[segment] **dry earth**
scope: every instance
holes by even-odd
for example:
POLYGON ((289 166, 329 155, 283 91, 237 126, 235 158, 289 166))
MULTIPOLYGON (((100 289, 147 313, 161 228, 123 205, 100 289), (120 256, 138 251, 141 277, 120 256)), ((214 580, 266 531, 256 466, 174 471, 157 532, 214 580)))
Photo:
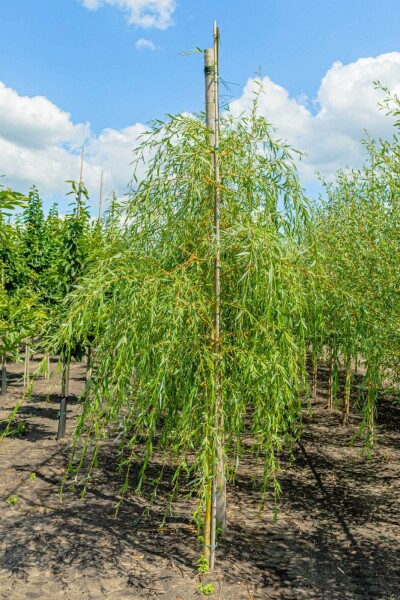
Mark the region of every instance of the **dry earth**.
MULTIPOLYGON (((164 511, 163 496, 168 490, 161 487, 160 496, 152 506, 147 517, 143 515, 146 493, 158 471, 155 465, 143 497, 130 493, 118 517, 113 517, 122 476, 116 472, 112 446, 105 445, 94 480, 85 497, 68 489, 60 502, 59 488, 70 447, 72 426, 79 409, 77 397, 84 384, 85 367, 75 363, 72 367, 71 401, 68 408, 67 439, 61 443, 56 441, 60 383, 58 373, 50 383, 42 378, 35 382, 33 396, 20 408, 18 421, 26 424, 26 432, 19 437, 7 438, 0 446, 0 597, 8 600, 31 599, 127 599, 160 598, 183 600, 201 597, 196 561, 201 551, 196 530, 189 519, 194 505, 187 501, 177 502, 163 529, 159 527, 164 511)), ((218 569, 202 580, 203 584, 213 582, 215 590, 212 597, 227 600, 282 598, 334 600, 355 599, 400 599, 400 533, 399 444, 400 409, 388 401, 383 402, 379 417, 379 445, 371 460, 361 457, 359 447, 350 447, 348 443, 358 424, 358 417, 352 414, 349 428, 341 427, 338 411, 325 411, 325 371, 320 367, 320 396, 314 407, 312 419, 306 416, 302 441, 294 450, 294 462, 284 457, 281 481, 284 492, 278 522, 274 523, 270 509, 259 517, 259 498, 251 481, 255 474, 249 459, 243 461, 237 481, 228 492, 230 532, 218 545, 218 569)), ((4 419, 22 393, 23 365, 9 365, 9 394, 0 400, 0 419, 4 419)))

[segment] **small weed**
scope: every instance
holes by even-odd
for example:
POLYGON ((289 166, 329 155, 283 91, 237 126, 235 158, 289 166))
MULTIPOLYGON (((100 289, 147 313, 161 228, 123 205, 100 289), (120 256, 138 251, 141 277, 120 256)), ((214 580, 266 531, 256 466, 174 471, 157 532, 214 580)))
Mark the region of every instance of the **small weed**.
POLYGON ((214 586, 212 583, 204 585, 200 583, 197 587, 201 594, 208 596, 212 595, 214 592, 214 586))
POLYGON ((8 431, 6 434, 7 437, 15 438, 18 437, 23 437, 27 432, 28 428, 25 422, 15 420, 10 423, 10 426, 8 427, 8 431))
POLYGON ((34 472, 32 472, 29 477, 31 480, 35 480, 36 478, 36 473, 34 472))
POLYGON ((18 495, 14 494, 12 495, 11 495, 6 499, 6 503, 9 505, 15 505, 17 504, 19 500, 18 495))
POLYGON ((208 560, 204 555, 201 555, 197 561, 197 572, 200 573, 207 573, 209 569, 209 565, 208 560))

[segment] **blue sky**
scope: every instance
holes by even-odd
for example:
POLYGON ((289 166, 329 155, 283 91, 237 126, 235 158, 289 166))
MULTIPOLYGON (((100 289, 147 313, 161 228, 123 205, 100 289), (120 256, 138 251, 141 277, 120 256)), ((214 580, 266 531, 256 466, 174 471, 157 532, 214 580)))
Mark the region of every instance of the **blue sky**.
MULTIPOLYGON (((30 169, 24 164, 36 144, 35 162, 48 150, 52 159, 64 149, 74 158, 81 139, 89 136, 88 171, 94 182, 99 168, 109 171, 109 186, 121 185, 127 171, 114 176, 105 156, 112 138, 121 141, 125 129, 171 113, 200 110, 203 106, 202 60, 200 56, 179 56, 179 51, 211 45, 212 21, 216 19, 221 30, 221 75, 231 83, 232 95, 243 99, 245 85, 260 67, 271 86, 271 94, 280 105, 272 114, 288 139, 298 144, 305 140, 306 152, 312 151, 323 96, 327 108, 338 110, 341 93, 353 93, 346 116, 351 129, 351 110, 357 110, 356 92, 348 92, 345 82, 359 78, 363 84, 375 75, 389 78, 385 82, 396 89, 400 79, 399 46, 400 0, 354 0, 329 2, 325 0, 225 0, 76 0, 1 0, 0 5, 0 21, 2 25, 0 56, 0 79, 6 99, 0 106, 0 137, 7 141, 3 154, 6 158, 3 165, 0 152, 0 173, 6 172, 10 182, 23 187, 28 184, 30 169), (21 150, 21 138, 13 135, 13 129, 30 131, 26 123, 29 102, 22 103, 21 98, 32 99, 39 96, 47 99, 50 122, 52 106, 65 116, 59 118, 61 127, 75 132, 47 137, 32 129, 32 143, 26 140, 21 150), (293 131, 299 118, 299 131, 309 123, 303 136, 285 129, 285 116, 289 112, 293 109, 293 131), (375 59, 380 56, 390 57, 374 63, 357 63, 361 59, 375 59), (142 26, 150 7, 153 20, 149 27, 142 26), (102 144, 104 130, 116 132, 102 144), (337 72, 331 69, 338 60, 345 67, 337 72), (333 102, 335 82, 342 88, 333 102), (318 96, 328 75, 325 91, 318 96), (146 40, 139 49, 136 44, 140 40, 146 40), (354 69, 346 69, 346 65, 357 65, 354 69), (7 124, 7 112, 13 117, 7 124), (141 5, 143 12, 133 12, 141 5), (13 101, 18 108, 8 108, 13 101)), ((39 175, 37 183, 49 197, 60 193, 61 187, 39 175)), ((365 125, 378 133, 388 131, 379 120, 372 123, 368 112, 365 125)), ((313 186, 311 171, 319 163, 315 159, 306 175, 306 185, 313 186)), ((65 157, 64 166, 70 170, 75 163, 65 157)), ((360 126, 350 137, 354 142, 362 131, 360 126)), ((123 142, 125 150, 133 136, 133 130, 123 142)), ((321 140, 317 141, 315 151, 321 153, 321 140)), ((322 128, 329 134, 326 118, 322 128)), ((75 175, 65 172, 65 180, 75 175)))

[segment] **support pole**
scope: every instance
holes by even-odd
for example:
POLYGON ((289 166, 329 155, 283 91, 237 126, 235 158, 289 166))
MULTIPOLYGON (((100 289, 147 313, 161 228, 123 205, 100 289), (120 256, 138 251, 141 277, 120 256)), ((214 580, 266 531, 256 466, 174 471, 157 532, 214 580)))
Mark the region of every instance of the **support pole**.
POLYGON ((57 440, 59 440, 65 437, 66 427, 67 405, 69 393, 69 379, 70 361, 64 358, 62 368, 62 384, 60 404, 59 419, 58 425, 57 440))
MULTIPOLYGON (((215 61, 213 48, 205 49, 204 56, 205 90, 206 124, 209 131, 209 144, 214 152, 215 142, 215 104, 214 81, 215 61)), ((211 545, 211 537, 213 514, 213 500, 215 472, 215 460, 214 455, 211 455, 209 463, 212 475, 212 481, 209 486, 207 492, 205 521, 204 544, 204 554, 208 562, 208 566, 211 567, 211 558, 214 553, 214 550, 211 545)), ((213 344, 215 344, 215 332, 213 332, 213 344)))
POLYGON ((2 396, 6 396, 7 392, 7 378, 6 363, 6 359, 5 355, 2 355, 2 359, 1 361, 2 365, 1 370, 1 394, 2 396))
POLYGON ((222 532, 226 532, 227 528, 226 501, 226 484, 225 467, 224 444, 224 417, 221 374, 220 337, 220 316, 221 294, 221 270, 220 255, 221 249, 220 226, 221 219, 220 215, 221 199, 220 191, 221 183, 219 157, 219 38, 219 30, 214 20, 214 47, 215 69, 214 85, 215 103, 215 139, 214 158, 215 180, 214 219, 214 225, 216 241, 215 286, 215 301, 216 305, 215 312, 216 352, 217 396, 217 405, 216 416, 218 424, 217 468, 216 487, 216 519, 222 532))
POLYGON ((215 444, 212 460, 213 484, 212 482, 211 506, 207 502, 205 537, 205 557, 209 556, 209 568, 214 569, 217 522, 222 531, 226 531, 226 482, 225 473, 223 404, 221 379, 220 316, 221 289, 220 274, 221 267, 220 260, 220 249, 221 245, 220 230, 220 183, 219 160, 219 105, 218 72, 219 31, 214 21, 214 47, 204 50, 205 66, 206 122, 209 132, 209 143, 212 156, 214 175, 213 212, 213 241, 215 245, 214 288, 214 328, 212 341, 214 350, 214 384, 215 396, 213 409, 214 433, 215 444), (209 534, 207 521, 208 513, 211 508, 211 525, 209 534))

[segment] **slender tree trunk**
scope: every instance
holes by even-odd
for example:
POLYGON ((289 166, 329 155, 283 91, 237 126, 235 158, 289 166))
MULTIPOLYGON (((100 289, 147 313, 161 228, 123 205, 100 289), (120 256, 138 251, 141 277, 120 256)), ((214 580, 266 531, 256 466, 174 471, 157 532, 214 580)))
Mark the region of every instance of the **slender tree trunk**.
POLYGON ((368 443, 371 448, 374 446, 375 438, 375 405, 376 395, 374 389, 373 381, 371 376, 369 376, 367 392, 367 408, 368 430, 367 435, 368 443))
POLYGON ((92 373, 92 363, 91 359, 92 351, 90 346, 88 349, 87 357, 86 376, 86 383, 88 382, 91 377, 92 373))
POLYGON ((46 380, 49 380, 50 376, 50 356, 48 355, 46 355, 45 360, 46 360, 45 377, 46 380))
POLYGON ((345 379, 344 398, 342 414, 342 425, 347 425, 349 418, 350 401, 351 385, 351 358, 348 358, 346 362, 346 374, 345 379))
POLYGON ((25 350, 25 354, 24 375, 24 385, 25 387, 29 385, 30 375, 30 347, 29 340, 26 341, 25 350))
POLYGON ((334 367, 333 355, 331 354, 329 358, 328 375, 328 391, 327 408, 330 410, 334 409, 333 408, 333 365, 334 367))
POLYGON ((212 499, 213 487, 212 482, 209 486, 208 493, 206 500, 205 515, 204 540, 204 555, 206 559, 209 567, 211 556, 211 532, 212 510, 212 499))
POLYGON ((317 391, 318 371, 318 358, 317 354, 314 350, 313 353, 313 363, 312 384, 312 396, 314 401, 316 400, 317 396, 317 391))

